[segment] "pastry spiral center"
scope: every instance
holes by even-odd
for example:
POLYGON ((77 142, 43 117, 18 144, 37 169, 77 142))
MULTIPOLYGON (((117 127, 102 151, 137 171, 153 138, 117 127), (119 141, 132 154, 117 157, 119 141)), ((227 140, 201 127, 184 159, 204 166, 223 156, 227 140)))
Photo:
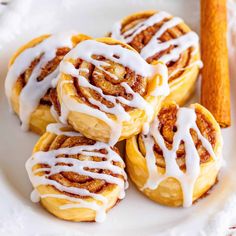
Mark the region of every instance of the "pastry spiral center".
POLYGON ((30 159, 26 162, 26 167, 31 180, 35 188, 45 185, 49 185, 56 189, 60 193, 52 194, 44 194, 39 196, 42 198, 50 197, 68 200, 73 203, 64 204, 59 208, 63 209, 74 208, 91 208, 97 212, 96 220, 100 221, 104 220, 105 214, 108 204, 107 200, 103 194, 106 188, 110 188, 113 186, 118 186, 120 191, 119 199, 123 199, 125 195, 124 191, 127 186, 126 182, 127 178, 124 169, 124 163, 118 153, 118 149, 109 147, 107 144, 93 141, 82 136, 75 132, 64 130, 62 125, 56 124, 52 124, 48 126, 48 132, 52 132, 58 134, 47 149, 45 150, 34 153, 30 159), (96 201, 92 202, 88 199, 91 198, 96 201))
POLYGON ((19 96, 19 116, 22 123, 22 128, 27 131, 29 122, 32 112, 36 109, 40 102, 48 104, 49 103, 49 91, 53 86, 52 81, 57 77, 59 70, 58 65, 61 60, 66 53, 72 48, 71 33, 63 33, 56 35, 50 36, 41 42, 37 44, 33 47, 25 49, 20 55, 18 55, 14 62, 11 66, 7 75, 5 86, 6 94, 8 98, 9 103, 11 106, 11 101, 12 91, 17 81, 21 83, 20 85, 22 89, 19 96))
POLYGON ((169 14, 161 11, 157 13, 148 15, 144 13, 136 17, 131 17, 123 23, 119 22, 115 24, 111 33, 111 37, 127 43, 137 50, 144 59, 149 63, 159 60, 164 62, 168 66, 169 72, 169 79, 170 81, 178 77, 184 72, 184 68, 188 66, 197 64, 201 67, 201 62, 191 62, 191 56, 198 51, 194 49, 198 47, 198 38, 197 34, 191 31, 185 26, 183 24, 183 20, 177 17, 173 17, 169 14))
MULTIPOLYGON (((113 145, 117 142, 120 136, 122 128, 122 122, 131 120, 128 111, 137 108, 145 111, 147 115, 147 121, 151 120, 153 116, 153 109, 149 103, 144 99, 147 92, 154 96, 160 96, 168 93, 167 74, 164 65, 150 65, 143 60, 137 53, 126 47, 121 45, 111 45, 93 40, 86 40, 77 45, 65 58, 61 64, 60 69, 63 74, 70 75, 73 79, 74 86, 77 92, 77 99, 80 101, 75 104, 67 94, 62 94, 62 104, 61 121, 66 122, 67 120, 68 110, 74 110, 94 116, 104 121, 111 127, 111 135, 110 144, 113 145), (151 92, 147 90, 147 85, 150 79, 154 78, 159 79, 157 75, 158 73, 163 81, 155 81, 161 86, 156 86, 151 92)), ((70 81, 63 81, 62 85, 63 86, 70 81)), ((60 91, 63 91, 62 87, 60 91)))
POLYGON ((145 158, 149 173, 149 177, 143 188, 148 188, 153 189, 157 188, 162 181, 170 177, 176 179, 181 183, 183 194, 183 205, 186 207, 192 205, 193 188, 196 180, 200 173, 200 164, 209 161, 212 157, 216 162, 217 160, 216 154, 214 152, 214 148, 216 141, 216 132, 204 116, 197 110, 190 108, 179 108, 175 105, 162 109, 159 114, 152 124, 148 134, 139 135, 139 144, 141 148, 141 152, 146 153, 145 158), (164 173, 159 173, 157 167, 164 168, 164 173))

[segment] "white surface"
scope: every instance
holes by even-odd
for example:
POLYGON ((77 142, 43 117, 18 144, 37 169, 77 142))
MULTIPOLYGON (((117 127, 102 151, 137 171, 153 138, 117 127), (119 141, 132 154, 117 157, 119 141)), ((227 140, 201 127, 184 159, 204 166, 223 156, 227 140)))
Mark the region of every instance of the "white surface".
MULTIPOLYGON (((235 200, 233 193, 236 192, 236 173, 235 142, 236 136, 235 118, 231 128, 223 130, 224 144, 224 157, 227 164, 221 172, 218 185, 214 189, 209 196, 188 209, 173 209, 157 205, 146 198, 131 185, 127 192, 127 197, 108 213, 106 223, 75 223, 62 221, 50 215, 41 206, 30 201, 30 193, 32 189, 26 173, 24 165, 30 154, 35 143, 38 138, 35 134, 22 132, 17 117, 8 113, 7 101, 3 89, 3 85, 9 59, 18 46, 43 33, 74 29, 92 36, 103 36, 111 27, 113 23, 122 17, 133 12, 146 9, 161 9, 182 17, 193 29, 198 30, 199 14, 198 1, 194 0, 189 1, 183 0, 121 0, 117 1, 111 0, 50 0, 44 0, 38 1, 34 0, 15 0, 8 13, 1 16, 0 23, 0 47, 2 47, 0 55, 0 132, 0 214, 0 235, 28 236, 35 235, 39 236, 66 235, 113 235, 179 235, 218 235, 222 236, 232 221, 230 216, 236 213, 236 204, 229 204, 228 198, 235 200), (215 214, 219 214, 220 222, 216 221, 215 214)), ((233 80, 232 87, 235 91, 236 84, 233 80)), ((232 107, 236 107, 234 95, 232 107)), ((231 116, 236 117, 235 108, 231 116)))

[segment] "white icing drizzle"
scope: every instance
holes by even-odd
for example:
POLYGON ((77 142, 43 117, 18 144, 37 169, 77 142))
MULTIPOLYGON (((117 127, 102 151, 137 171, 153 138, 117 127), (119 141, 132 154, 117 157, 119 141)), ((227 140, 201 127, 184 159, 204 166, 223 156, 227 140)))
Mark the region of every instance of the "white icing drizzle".
MULTIPOLYGON (((60 91, 62 95, 61 114, 60 121, 66 124, 69 111, 76 111, 96 117, 104 121, 111 128, 110 141, 109 140, 110 145, 114 145, 119 139, 122 129, 122 122, 130 120, 130 115, 125 110, 120 103, 122 103, 128 106, 145 110, 147 117, 147 122, 151 121, 153 117, 153 107, 138 93, 134 92, 130 86, 125 81, 120 84, 124 88, 127 94, 131 94, 133 98, 130 100, 124 98, 120 96, 113 96, 104 94, 102 89, 91 84, 85 77, 80 74, 80 69, 76 69, 72 63, 67 60, 69 58, 75 59, 79 58, 92 64, 102 71, 108 74, 104 67, 108 67, 110 63, 94 59, 93 55, 100 55, 123 66, 131 69, 138 75, 146 77, 152 77, 157 73, 161 76, 161 81, 156 83, 161 85, 157 86, 151 93, 152 96, 166 96, 169 92, 169 87, 167 82, 168 76, 167 68, 162 64, 150 65, 141 58, 138 53, 134 52, 119 45, 110 45, 93 40, 86 40, 77 45, 74 49, 70 51, 60 65, 60 72, 71 75, 72 76, 78 78, 78 83, 80 87, 89 88, 97 92, 106 100, 113 103, 115 105, 110 108, 99 101, 92 98, 89 99, 89 102, 99 107, 99 109, 95 109, 87 105, 73 101, 67 94, 63 94, 62 86, 68 82, 61 83, 60 91), (116 120, 110 118, 108 114, 115 116, 116 120)), ((115 74, 108 73, 113 79, 118 80, 115 74)), ((96 74, 101 73, 96 71, 96 74)))
POLYGON ((40 195, 37 190, 38 189, 34 189, 31 193, 30 197, 32 202, 37 203, 40 201, 40 195))
POLYGON ((171 18, 171 15, 165 12, 161 11, 153 15, 146 20, 139 23, 132 28, 122 34, 121 31, 122 26, 120 22, 115 24, 112 30, 111 35, 112 38, 118 39, 124 42, 129 43, 133 40, 135 36, 145 30, 149 27, 161 22, 165 19, 170 18, 166 21, 165 21, 145 47, 141 50, 140 54, 145 60, 159 52, 163 51, 172 45, 176 46, 171 50, 171 52, 160 57, 159 60, 165 63, 172 61, 176 61, 179 57, 182 52, 191 47, 198 47, 198 43, 199 39, 196 33, 191 31, 179 37, 162 43, 159 39, 167 30, 172 28, 183 22, 181 18, 175 17, 171 18))
POLYGON ((123 33, 123 36, 121 33, 122 26, 120 22, 117 22, 114 26, 111 33, 111 37, 127 43, 130 43, 134 38, 137 35, 149 27, 159 22, 160 22, 166 18, 171 17, 171 15, 166 12, 162 11, 158 13, 153 15, 146 20, 139 23, 132 28, 123 33))
POLYGON ((184 70, 189 69, 195 66, 197 66, 200 70, 203 66, 203 62, 200 60, 198 60, 194 62, 187 66, 183 68, 178 68, 175 70, 170 74, 169 73, 169 78, 170 78, 176 74, 177 73, 181 71, 186 71, 184 70))
POLYGON ((22 90, 19 97, 19 115, 22 125, 23 130, 27 130, 30 117, 32 113, 37 107, 39 103, 41 98, 45 95, 49 88, 55 87, 56 80, 54 79, 58 76, 59 69, 58 67, 41 81, 37 81, 37 79, 40 74, 43 67, 47 65, 48 62, 55 58, 56 54, 58 48, 63 47, 67 47, 72 48, 72 42, 71 40, 72 32, 68 33, 63 33, 51 36, 45 39, 40 43, 33 47, 25 50, 18 56, 13 64, 10 68, 7 75, 5 83, 5 89, 9 104, 11 107, 11 101, 12 91, 15 84, 20 75, 26 71, 35 59, 41 56, 39 63, 35 66, 26 84, 22 90))
POLYGON ((157 53, 162 51, 168 48, 172 45, 173 45, 177 46, 175 48, 171 50, 171 52, 160 57, 159 60, 165 63, 169 62, 170 61, 174 61, 178 60, 179 57, 182 52, 191 47, 196 47, 198 44, 198 39, 199 41, 197 34, 194 32, 189 32, 175 39, 160 43, 151 43, 151 41, 144 47, 140 54, 144 59, 146 59, 153 55, 154 55, 153 52, 157 53))
POLYGON ((61 130, 64 128, 68 128, 69 127, 59 123, 51 123, 53 124, 49 124, 46 129, 46 131, 57 135, 63 135, 71 137, 74 136, 82 136, 79 132, 71 131, 65 131, 61 130))
MULTIPOLYGON (((127 177, 124 169, 113 164, 113 162, 118 162, 124 165, 122 158, 117 153, 111 149, 109 145, 101 142, 97 142, 92 145, 75 146, 70 148, 62 148, 45 152, 41 151, 34 153, 26 163, 26 168, 30 179, 35 189, 36 187, 43 185, 49 185, 53 186, 60 191, 82 196, 92 197, 95 201, 87 201, 83 199, 68 196, 62 193, 58 194, 40 194, 36 189, 32 192, 31 197, 32 201, 36 202, 40 200, 40 198, 51 198, 64 199, 70 201, 71 203, 60 206, 60 209, 79 208, 88 208, 96 211, 96 221, 100 222, 104 220, 106 216, 106 210, 108 206, 107 198, 100 193, 93 193, 84 188, 74 187, 68 187, 48 178, 50 176, 62 172, 72 172, 81 175, 89 176, 94 179, 100 179, 112 184, 119 186, 120 191, 119 198, 122 199, 125 197, 125 190, 128 186, 127 177), (95 173, 84 169, 86 168, 97 168, 111 171, 112 173, 122 175, 124 179, 123 179, 102 173, 95 173), (63 154, 68 155, 79 154, 87 157, 86 160, 79 160, 74 158, 56 157, 63 154), (46 164, 50 167, 39 168, 34 171, 31 169, 38 164, 46 164), (100 162, 93 161, 92 158, 94 156, 101 158, 100 162), (105 149, 108 154, 99 153, 100 149, 105 149), (57 165, 59 163, 71 164, 67 166, 57 165), (44 173, 40 175, 36 175, 39 173, 44 173)), ((66 126, 59 124, 52 124, 48 126, 47 131, 53 133, 60 135, 74 136, 75 132, 65 132, 60 129, 66 126)))
POLYGON ((192 200, 194 184, 200 173, 200 158, 190 133, 190 129, 195 130, 205 149, 206 149, 213 159, 217 161, 217 158, 210 143, 201 133, 196 123, 197 116, 195 110, 192 108, 179 108, 177 114, 177 122, 176 120, 177 131, 174 136, 173 140, 172 149, 170 150, 166 147, 164 139, 161 134, 158 128, 159 124, 158 118, 155 118, 151 125, 149 133, 146 135, 142 135, 146 151, 146 155, 145 158, 149 174, 149 177, 146 183, 143 187, 142 190, 146 188, 152 189, 156 189, 162 181, 170 177, 177 179, 180 183, 182 188, 183 194, 183 206, 188 207, 192 205, 192 200), (165 162, 165 174, 159 174, 156 164, 156 159, 153 148, 154 142, 158 144, 162 151, 165 162), (182 140, 185 145, 185 152, 186 172, 184 173, 179 167, 176 161, 177 156, 176 152, 178 149, 182 140))
POLYGON ((127 67, 136 72, 138 75, 146 77, 153 76, 156 72, 156 67, 148 64, 140 57, 138 55, 135 51, 125 48, 120 45, 109 45, 105 43, 99 42, 95 40, 87 40, 80 43, 71 51, 66 55, 65 59, 71 58, 75 59, 79 58, 85 61, 89 62, 99 68, 102 68, 104 66, 109 66, 109 63, 95 59, 91 56, 96 55, 100 55, 114 62, 122 65, 127 67))

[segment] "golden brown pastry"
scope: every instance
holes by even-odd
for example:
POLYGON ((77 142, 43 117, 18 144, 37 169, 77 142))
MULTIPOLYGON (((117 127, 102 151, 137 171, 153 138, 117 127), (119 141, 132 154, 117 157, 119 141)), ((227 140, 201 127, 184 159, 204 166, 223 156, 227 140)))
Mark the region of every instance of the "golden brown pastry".
POLYGON ((43 35, 30 41, 16 52, 11 59, 9 65, 9 69, 5 83, 5 88, 9 103, 13 110, 19 117, 24 131, 29 129, 41 135, 45 131, 46 127, 49 123, 55 122, 54 112, 50 98, 50 93, 55 93, 54 89, 57 82, 56 78, 59 72, 59 68, 58 67, 60 62, 67 53, 79 42, 89 38, 88 36, 80 34, 70 33, 62 33, 55 35, 43 35))
POLYGON ((192 202, 198 199, 205 193, 215 184, 221 161, 222 141, 221 132, 218 124, 215 120, 211 113, 199 104, 192 104, 189 108, 179 107, 174 103, 169 103, 164 105, 150 126, 150 130, 146 133, 140 134, 127 140, 126 147, 126 162, 128 174, 139 190, 143 192, 146 196, 160 204, 176 207, 182 205, 186 207, 191 206, 192 202))
POLYGON ((148 63, 152 63, 158 60, 164 62, 168 66, 169 78, 170 94, 166 99, 166 101, 175 101, 179 104, 183 105, 188 99, 193 92, 195 87, 195 83, 199 72, 199 67, 201 67, 201 63, 199 54, 198 37, 180 18, 171 16, 171 15, 165 12, 149 11, 145 11, 136 13, 126 17, 119 22, 115 24, 110 35, 111 37, 126 43, 135 48, 148 63))
POLYGON ((52 214, 62 219, 74 221, 103 221, 106 216, 106 212, 114 206, 118 200, 124 198, 127 185, 126 179, 126 175, 124 171, 124 163, 116 147, 111 147, 107 144, 94 141, 83 136, 79 133, 71 131, 71 128, 55 123, 57 124, 50 124, 47 128, 47 132, 42 136, 34 147, 33 154, 26 164, 26 168, 31 182, 35 189, 31 195, 33 201, 40 201, 43 206, 52 214))
POLYGON ((68 122, 73 128, 89 138, 96 140, 107 142, 113 145, 118 141, 129 137, 140 132, 145 122, 150 122, 156 113, 163 98, 168 92, 167 75, 167 69, 164 64, 158 63, 154 65, 150 65, 144 60, 140 56, 136 51, 129 46, 116 40, 109 38, 103 38, 94 40, 87 40, 80 43, 72 50, 67 55, 62 62, 60 67, 61 73, 57 88, 58 98, 60 105, 58 109, 61 121, 64 123, 68 122))

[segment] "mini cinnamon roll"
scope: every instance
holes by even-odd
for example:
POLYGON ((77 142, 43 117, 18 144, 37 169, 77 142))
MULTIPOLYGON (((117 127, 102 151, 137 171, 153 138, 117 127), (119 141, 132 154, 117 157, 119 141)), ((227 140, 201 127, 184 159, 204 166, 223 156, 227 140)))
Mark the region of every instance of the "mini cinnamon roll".
POLYGON ((167 69, 165 65, 161 63, 150 65, 144 60, 140 56, 133 48, 116 40, 109 38, 102 38, 94 40, 87 40, 80 43, 65 57, 60 66, 60 77, 57 89, 58 99, 60 106, 59 112, 61 122, 70 124, 73 128, 89 138, 100 141, 109 142, 112 146, 118 141, 129 137, 140 132, 144 124, 151 121, 158 110, 164 96, 168 94, 167 73, 167 69))
POLYGON ((56 86, 59 69, 58 68, 59 64, 65 55, 79 42, 89 38, 88 36, 80 34, 68 33, 59 33, 61 34, 49 35, 43 35, 30 41, 16 52, 11 59, 9 65, 9 69, 5 83, 5 88, 9 103, 13 110, 19 117, 24 131, 29 129, 41 135, 45 131, 46 127, 49 123, 55 122, 55 119, 53 115, 55 113, 50 98, 50 93, 56 86))
POLYGON ((189 207, 196 200, 206 193, 215 183, 221 162, 222 142, 221 132, 218 124, 215 120, 211 113, 199 104, 192 104, 189 108, 179 107, 174 103, 168 103, 163 106, 150 126, 149 132, 140 134, 127 140, 126 147, 126 152, 127 156, 126 161, 128 174, 139 190, 143 192, 148 197, 154 201, 161 204, 175 207, 180 206, 189 207))
POLYGON ((110 34, 111 37, 126 43, 128 44, 138 51, 143 58, 149 63, 157 62, 157 60, 166 63, 168 68, 169 76, 170 95, 166 99, 166 101, 175 101, 182 106, 186 102, 194 90, 197 77, 202 63, 200 62, 198 36, 178 17, 172 17, 169 13, 161 11, 160 12, 154 11, 145 11, 143 12, 136 13, 126 17, 119 22, 115 24, 110 34))
POLYGON ((26 168, 31 182, 35 189, 31 195, 32 201, 40 201, 43 206, 52 214, 62 219, 73 221, 96 221, 100 222, 105 220, 106 212, 114 206, 119 200, 125 198, 125 190, 128 186, 126 181, 127 179, 124 170, 125 165, 116 147, 111 147, 107 144, 89 139, 67 127, 60 124, 50 124, 47 128, 47 132, 42 136, 34 147, 33 154, 26 164, 26 168))

